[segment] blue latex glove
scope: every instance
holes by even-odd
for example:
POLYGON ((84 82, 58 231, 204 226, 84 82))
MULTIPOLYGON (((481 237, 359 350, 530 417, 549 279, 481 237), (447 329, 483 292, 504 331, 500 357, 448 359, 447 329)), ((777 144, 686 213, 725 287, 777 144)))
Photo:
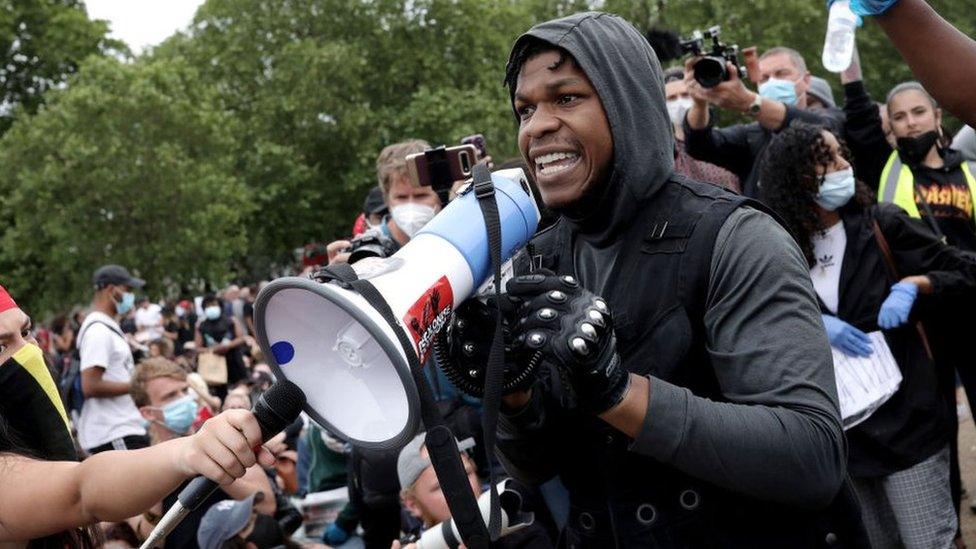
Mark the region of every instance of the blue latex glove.
MULTIPOLYGON (((849 0, 850 8, 852 12, 861 17, 881 15, 887 11, 896 4, 898 0, 849 0)), ((827 5, 828 9, 835 0, 827 0, 827 5)))
POLYGON ((834 316, 828 315, 822 315, 822 319, 825 326, 830 344, 844 353, 850 356, 861 357, 869 357, 873 352, 873 348, 869 337, 863 332, 834 316))
POLYGON ((324 532, 322 536, 322 541, 331 546, 336 546, 344 543, 349 539, 350 535, 342 528, 335 523, 331 523, 324 532))
POLYGON ((910 313, 918 292, 918 287, 914 284, 901 282, 892 286, 890 293, 881 306, 878 317, 878 325, 883 329, 890 329, 898 327, 907 323, 910 313))

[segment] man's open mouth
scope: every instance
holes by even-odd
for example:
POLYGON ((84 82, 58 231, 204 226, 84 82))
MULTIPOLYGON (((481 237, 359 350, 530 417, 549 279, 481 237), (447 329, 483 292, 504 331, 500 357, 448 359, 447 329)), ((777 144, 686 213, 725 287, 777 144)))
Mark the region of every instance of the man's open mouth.
POLYGON ((557 152, 539 156, 535 160, 537 169, 540 175, 548 176, 556 174, 566 170, 574 166, 580 160, 580 154, 573 152, 557 152))

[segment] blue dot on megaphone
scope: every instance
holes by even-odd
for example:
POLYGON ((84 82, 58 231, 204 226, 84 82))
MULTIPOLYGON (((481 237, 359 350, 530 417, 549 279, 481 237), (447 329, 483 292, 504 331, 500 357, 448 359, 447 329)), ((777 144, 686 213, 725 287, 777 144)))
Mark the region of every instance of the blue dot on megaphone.
POLYGON ((290 342, 284 341, 280 341, 271 345, 271 350, 276 362, 279 366, 284 365, 291 361, 294 358, 295 352, 294 346, 290 342))

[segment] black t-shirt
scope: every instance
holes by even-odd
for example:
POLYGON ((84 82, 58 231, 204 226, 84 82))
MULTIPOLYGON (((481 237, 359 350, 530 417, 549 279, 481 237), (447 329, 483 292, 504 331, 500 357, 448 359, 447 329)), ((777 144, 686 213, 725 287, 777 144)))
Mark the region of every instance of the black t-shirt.
MULTIPOLYGON (((205 319, 198 327, 204 339, 204 345, 208 347, 219 344, 226 339, 231 340, 235 338, 235 334, 233 321, 229 317, 223 316, 215 320, 205 319)), ((228 376, 228 385, 232 385, 239 381, 249 377, 248 373, 243 360, 242 347, 238 346, 226 353, 228 376)))
POLYGON ((967 251, 976 251, 976 226, 974 222, 973 199, 962 169, 958 165, 953 168, 942 168, 934 169, 920 166, 913 169, 916 186, 915 201, 921 215, 927 216, 922 200, 923 196, 928 205, 941 231, 945 236, 947 243, 967 251))
MULTIPOLYGON (((209 496, 196 510, 189 513, 184 519, 166 538, 164 548, 169 549, 198 549, 197 538, 197 531, 204 515, 211 506, 218 502, 232 498, 221 489, 217 489, 214 493, 209 496)), ((190 481, 186 481, 163 500, 163 514, 165 514, 176 501, 178 495, 190 481)))

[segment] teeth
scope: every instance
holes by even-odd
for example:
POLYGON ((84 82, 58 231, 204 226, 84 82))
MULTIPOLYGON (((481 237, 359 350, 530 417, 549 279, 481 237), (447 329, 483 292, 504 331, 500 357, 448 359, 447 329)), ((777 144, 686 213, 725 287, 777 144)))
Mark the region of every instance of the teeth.
POLYGON ((558 152, 544 155, 536 158, 535 161, 541 173, 547 175, 559 172, 568 168, 572 163, 568 163, 558 166, 546 166, 549 164, 567 159, 574 160, 578 158, 580 154, 574 153, 558 152))

